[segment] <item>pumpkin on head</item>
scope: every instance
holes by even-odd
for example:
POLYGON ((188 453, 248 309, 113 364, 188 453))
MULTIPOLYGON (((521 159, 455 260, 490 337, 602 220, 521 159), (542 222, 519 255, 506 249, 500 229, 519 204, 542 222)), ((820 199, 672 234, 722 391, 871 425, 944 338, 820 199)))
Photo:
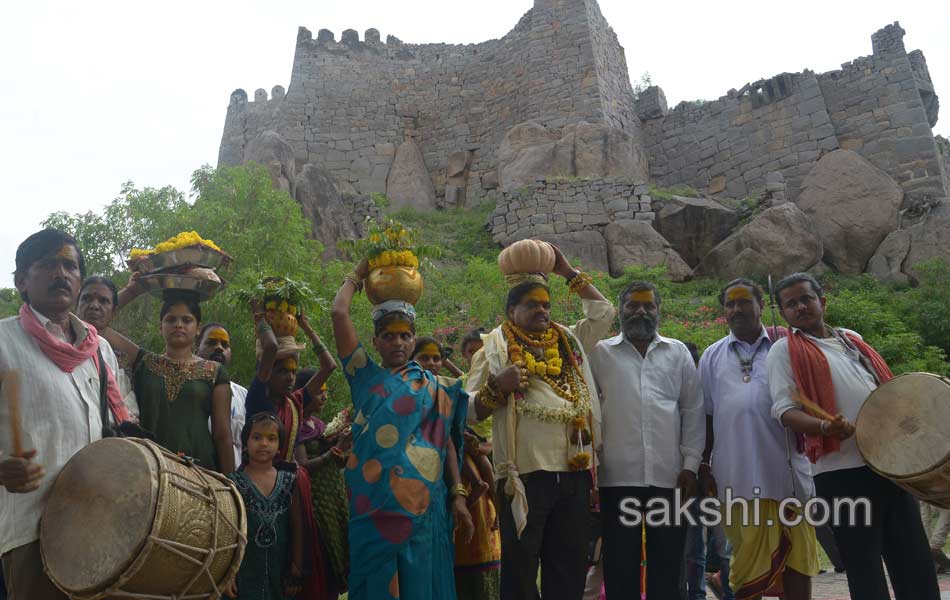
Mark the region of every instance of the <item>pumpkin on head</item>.
POLYGON ((516 242, 503 249, 498 258, 499 268, 504 275, 509 275, 517 273, 548 273, 553 270, 556 262, 556 257, 553 247, 548 242, 532 239, 524 239, 516 242))

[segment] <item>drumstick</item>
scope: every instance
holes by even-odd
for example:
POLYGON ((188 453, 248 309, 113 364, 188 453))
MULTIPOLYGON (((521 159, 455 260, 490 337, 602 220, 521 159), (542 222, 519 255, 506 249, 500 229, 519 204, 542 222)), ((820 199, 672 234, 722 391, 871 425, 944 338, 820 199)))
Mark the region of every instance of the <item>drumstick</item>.
POLYGON ((821 407, 821 406, 810 400, 802 393, 796 389, 795 395, 795 399, 805 408, 809 410, 819 417, 826 420, 834 420, 835 417, 830 414, 821 407))
POLYGON ((19 399, 19 370, 11 370, 5 374, 2 380, 3 388, 8 401, 10 425, 12 437, 14 456, 22 456, 24 452, 23 443, 22 425, 20 420, 19 399))

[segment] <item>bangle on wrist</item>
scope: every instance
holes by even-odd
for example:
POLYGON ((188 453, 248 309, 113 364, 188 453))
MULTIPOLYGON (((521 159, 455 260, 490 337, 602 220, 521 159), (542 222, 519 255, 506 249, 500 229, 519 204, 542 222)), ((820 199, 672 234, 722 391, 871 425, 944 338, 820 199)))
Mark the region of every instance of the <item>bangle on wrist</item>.
POLYGON ((451 491, 451 495, 457 497, 459 496, 464 497, 469 497, 469 493, 465 485, 461 483, 457 483, 452 486, 451 491))
POLYGON ((318 356, 323 353, 327 351, 327 347, 325 345, 321 343, 316 343, 318 344, 314 344, 314 351, 318 356))
POLYGON ((825 420, 821 420, 820 425, 820 434, 823 436, 827 436, 827 434, 828 428, 830 424, 829 421, 825 420))
POLYGON ((568 280, 568 288, 571 293, 578 293, 583 289, 591 285, 593 281, 592 277, 588 274, 583 272, 577 272, 576 276, 573 277, 568 280))

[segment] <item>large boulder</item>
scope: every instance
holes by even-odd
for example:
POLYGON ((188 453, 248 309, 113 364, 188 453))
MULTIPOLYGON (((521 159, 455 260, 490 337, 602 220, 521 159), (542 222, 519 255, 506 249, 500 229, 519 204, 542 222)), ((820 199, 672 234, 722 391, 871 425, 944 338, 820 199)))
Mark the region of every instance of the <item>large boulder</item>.
POLYGON ((882 281, 890 283, 907 283, 908 279, 907 275, 902 272, 903 264, 910 248, 911 240, 911 233, 904 229, 891 232, 884 240, 868 262, 867 272, 882 281))
POLYGON ((335 185, 331 175, 325 170, 313 164, 306 164, 296 179, 296 199, 300 203, 303 215, 311 222, 313 237, 321 241, 325 247, 323 258, 338 258, 339 254, 336 245, 338 240, 358 237, 359 233, 354 225, 352 214, 343 203, 340 193, 335 185))
POLYGON ((595 270, 605 272, 609 272, 609 264, 606 243, 604 237, 599 231, 591 230, 580 231, 558 234, 546 234, 537 236, 535 238, 555 244, 569 260, 576 261, 586 270, 595 270))
POLYGON ((435 190, 421 151, 415 142, 411 140, 406 140, 397 148, 393 162, 386 179, 386 193, 389 199, 391 207, 396 210, 408 207, 423 211, 436 210, 436 197, 435 190))
POLYGON ((560 130, 549 129, 537 121, 529 121, 517 125, 507 132, 500 144, 496 156, 499 184, 502 190, 509 191, 532 184, 541 176, 584 177, 626 177, 636 180, 646 180, 648 175, 646 157, 637 140, 624 131, 603 125, 580 122, 568 125, 560 130))
POLYGON ((294 191, 293 187, 296 174, 296 167, 293 149, 287 141, 274 131, 269 130, 263 132, 249 143, 246 147, 242 163, 256 162, 267 168, 271 175, 274 186, 279 188, 294 196, 294 191))
POLYGON ((820 235, 824 248, 824 261, 839 272, 852 274, 863 273, 869 260, 886 236, 897 228, 899 211, 903 198, 903 191, 893 179, 854 151, 839 149, 823 156, 803 180, 801 190, 796 203, 812 220, 820 235))
POLYGON ((795 204, 787 203, 766 210, 757 217, 719 244, 704 257, 694 270, 695 274, 714 275, 725 278, 772 274, 778 276, 797 271, 804 271, 819 262, 822 256, 822 243, 817 231, 809 218, 795 204))
POLYGON ((931 209, 930 213, 920 222, 907 230, 910 234, 910 248, 903 264, 903 272, 915 280, 914 266, 921 262, 937 258, 941 258, 950 263, 950 201, 945 200, 931 209))
POLYGON ((657 231, 667 240, 677 252, 691 267, 697 265, 702 258, 719 243, 731 234, 741 220, 735 211, 711 199, 674 196, 669 200, 664 200, 664 205, 657 215, 656 224, 657 231))
POLYGON ((666 239, 645 220, 618 220, 607 225, 604 231, 611 277, 620 277, 625 267, 631 265, 639 265, 647 267, 664 266, 673 281, 683 281, 691 277, 691 269, 666 239))

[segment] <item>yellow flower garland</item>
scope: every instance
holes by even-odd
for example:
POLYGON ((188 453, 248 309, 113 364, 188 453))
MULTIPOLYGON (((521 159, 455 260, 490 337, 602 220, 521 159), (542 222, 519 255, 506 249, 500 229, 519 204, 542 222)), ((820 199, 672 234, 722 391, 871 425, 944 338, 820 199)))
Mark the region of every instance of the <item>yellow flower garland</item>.
POLYGON ((220 252, 221 250, 212 240, 204 239, 196 231, 182 232, 171 238, 157 245, 152 250, 132 249, 130 253, 130 258, 134 259, 179 249, 196 245, 202 245, 220 252))
POLYGON ((409 250, 385 250, 375 257, 368 260, 369 269, 373 269, 385 266, 401 266, 413 268, 418 268, 419 262, 415 254, 409 250))

